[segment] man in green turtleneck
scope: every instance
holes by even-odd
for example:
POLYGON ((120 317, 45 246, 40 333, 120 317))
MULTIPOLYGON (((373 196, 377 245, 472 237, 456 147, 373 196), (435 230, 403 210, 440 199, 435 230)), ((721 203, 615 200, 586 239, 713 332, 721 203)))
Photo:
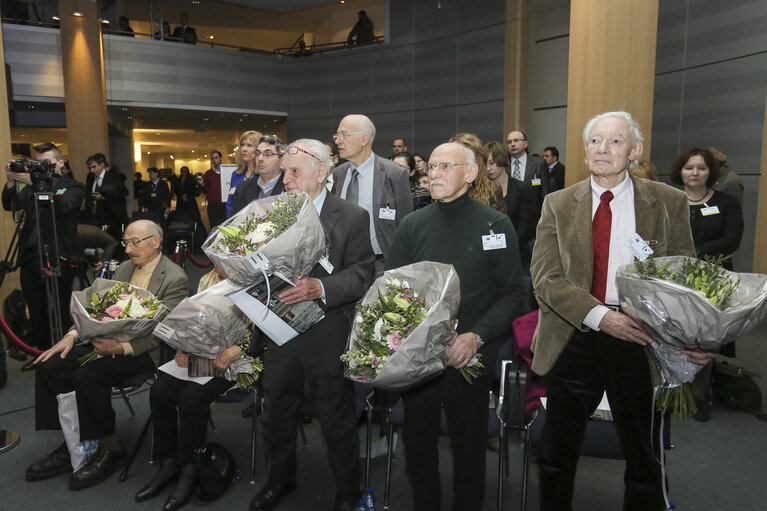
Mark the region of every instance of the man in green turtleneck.
POLYGON ((431 193, 434 203, 405 217, 397 229, 386 263, 387 268, 394 268, 424 260, 452 264, 459 275, 461 296, 456 337, 446 351, 448 367, 460 368, 465 367, 479 350, 485 368, 473 384, 468 384, 458 371, 449 370, 402 393, 405 415, 404 439, 407 470, 413 489, 414 509, 439 509, 441 495, 438 467, 437 442, 440 429, 441 410, 444 406, 453 448, 454 509, 467 510, 482 509, 485 483, 485 454, 488 414, 488 395, 500 338, 506 333, 511 321, 520 314, 525 292, 515 231, 508 217, 469 197, 468 187, 477 177, 478 168, 473 152, 461 144, 447 143, 437 147, 431 155, 428 165, 431 193))

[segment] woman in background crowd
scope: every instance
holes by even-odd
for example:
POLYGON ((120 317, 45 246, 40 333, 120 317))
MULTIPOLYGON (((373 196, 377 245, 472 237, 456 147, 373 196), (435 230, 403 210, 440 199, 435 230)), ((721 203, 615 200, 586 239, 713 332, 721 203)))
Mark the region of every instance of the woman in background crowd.
POLYGON ((239 146, 235 157, 235 161, 238 166, 237 170, 231 176, 229 192, 226 208, 228 217, 230 216, 233 203, 233 197, 237 186, 244 181, 253 177, 256 173, 256 160, 255 153, 259 140, 263 134, 257 131, 251 130, 243 133, 240 137, 239 146))
MULTIPOLYGON (((743 235, 744 225, 741 207, 738 201, 729 194, 714 190, 713 186, 719 176, 719 165, 714 156, 707 148, 694 148, 680 154, 672 165, 670 176, 672 183, 682 185, 687 196, 690 209, 690 223, 697 257, 709 256, 713 257, 727 256, 722 266, 729 270, 733 269, 731 256, 738 249, 743 235)), ((694 416, 696 420, 704 422, 710 419, 710 379, 713 365, 712 361, 697 373, 692 387, 698 409, 694 416)), ((735 356, 735 344, 731 343, 723 348, 722 355, 735 356)))
POLYGON ((418 180, 418 173, 416 169, 416 163, 414 158, 408 151, 403 151, 392 158, 393 161, 401 166, 407 171, 409 178, 410 191, 413 198, 413 209, 416 210, 422 208, 430 202, 430 196, 427 191, 419 187, 418 180))
POLYGON ((500 188, 493 183, 488 176, 482 152, 482 142, 476 135, 469 133, 458 133, 452 137, 449 141, 459 143, 470 149, 474 152, 478 171, 477 177, 470 187, 469 193, 470 197, 497 210, 502 213, 507 214, 507 209, 500 188))

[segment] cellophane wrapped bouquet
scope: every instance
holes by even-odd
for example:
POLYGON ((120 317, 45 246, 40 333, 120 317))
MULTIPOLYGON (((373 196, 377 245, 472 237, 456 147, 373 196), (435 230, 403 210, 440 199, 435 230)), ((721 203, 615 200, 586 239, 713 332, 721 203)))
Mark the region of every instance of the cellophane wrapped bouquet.
POLYGON ((656 404, 659 409, 672 411, 675 418, 686 419, 697 410, 688 384, 701 367, 690 362, 680 351, 689 347, 715 351, 760 324, 767 312, 767 275, 730 272, 720 267, 722 259, 702 260, 681 256, 659 257, 622 266, 617 273, 617 284, 622 310, 645 327, 655 341, 646 349, 658 372, 656 384, 660 386, 656 404))
POLYGON ((243 286, 250 284, 261 271, 271 274, 277 272, 292 281, 308 274, 326 251, 326 237, 317 212, 310 197, 304 193, 296 194, 288 193, 254 201, 214 230, 201 248, 217 267, 221 268, 230 280, 236 285, 243 286))
MULTIPOLYGON (((445 369, 446 349, 455 336, 454 321, 457 316, 460 300, 459 278, 452 265, 424 261, 384 272, 373 284, 357 307, 346 351, 341 358, 345 365, 345 376, 353 380, 390 390, 399 391, 422 381, 445 369)), ((469 383, 483 367, 477 358, 471 366, 460 370, 469 383)))

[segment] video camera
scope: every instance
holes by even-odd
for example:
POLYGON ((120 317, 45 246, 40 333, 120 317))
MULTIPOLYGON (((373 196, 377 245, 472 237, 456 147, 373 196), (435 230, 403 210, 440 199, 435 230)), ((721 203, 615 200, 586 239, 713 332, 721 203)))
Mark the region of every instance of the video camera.
POLYGON ((16 173, 26 173, 30 174, 30 179, 37 189, 43 191, 47 185, 51 184, 54 176, 55 176, 56 164, 46 161, 32 161, 24 159, 18 159, 10 162, 10 171, 16 173))

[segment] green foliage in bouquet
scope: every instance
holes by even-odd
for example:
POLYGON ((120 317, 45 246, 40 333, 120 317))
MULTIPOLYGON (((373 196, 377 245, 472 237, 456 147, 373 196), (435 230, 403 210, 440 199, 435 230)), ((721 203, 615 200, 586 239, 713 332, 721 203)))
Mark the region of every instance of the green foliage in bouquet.
POLYGON ((697 405, 693 396, 690 382, 673 388, 665 387, 660 388, 656 397, 656 409, 664 414, 670 412, 673 419, 678 420, 689 420, 697 411, 697 405))
POLYGON ((652 256, 645 262, 635 261, 635 274, 641 278, 655 278, 681 284, 700 293, 713 305, 723 310, 731 306, 730 299, 740 283, 740 276, 736 281, 726 275, 725 270, 720 266, 728 258, 721 255, 717 257, 704 256, 703 260, 697 259, 685 259, 681 270, 675 271, 668 270, 669 261, 664 262, 660 267, 652 256))
POLYGON ((239 389, 246 390, 250 390, 254 385, 263 370, 263 362, 260 357, 254 357, 252 364, 252 373, 239 373, 236 377, 236 384, 239 389))
POLYGON ((86 307, 86 310, 92 318, 102 321, 122 319, 140 319, 153 318, 162 302, 151 295, 142 299, 134 293, 129 283, 123 282, 117 284, 100 296, 94 291, 91 296, 91 307, 86 307))
POLYGON ((255 251, 272 239, 281 234, 296 223, 298 216, 305 201, 305 197, 290 193, 278 198, 274 203, 271 210, 259 216, 252 214, 248 215, 240 225, 217 226, 221 236, 223 246, 228 252, 244 256, 255 251))

